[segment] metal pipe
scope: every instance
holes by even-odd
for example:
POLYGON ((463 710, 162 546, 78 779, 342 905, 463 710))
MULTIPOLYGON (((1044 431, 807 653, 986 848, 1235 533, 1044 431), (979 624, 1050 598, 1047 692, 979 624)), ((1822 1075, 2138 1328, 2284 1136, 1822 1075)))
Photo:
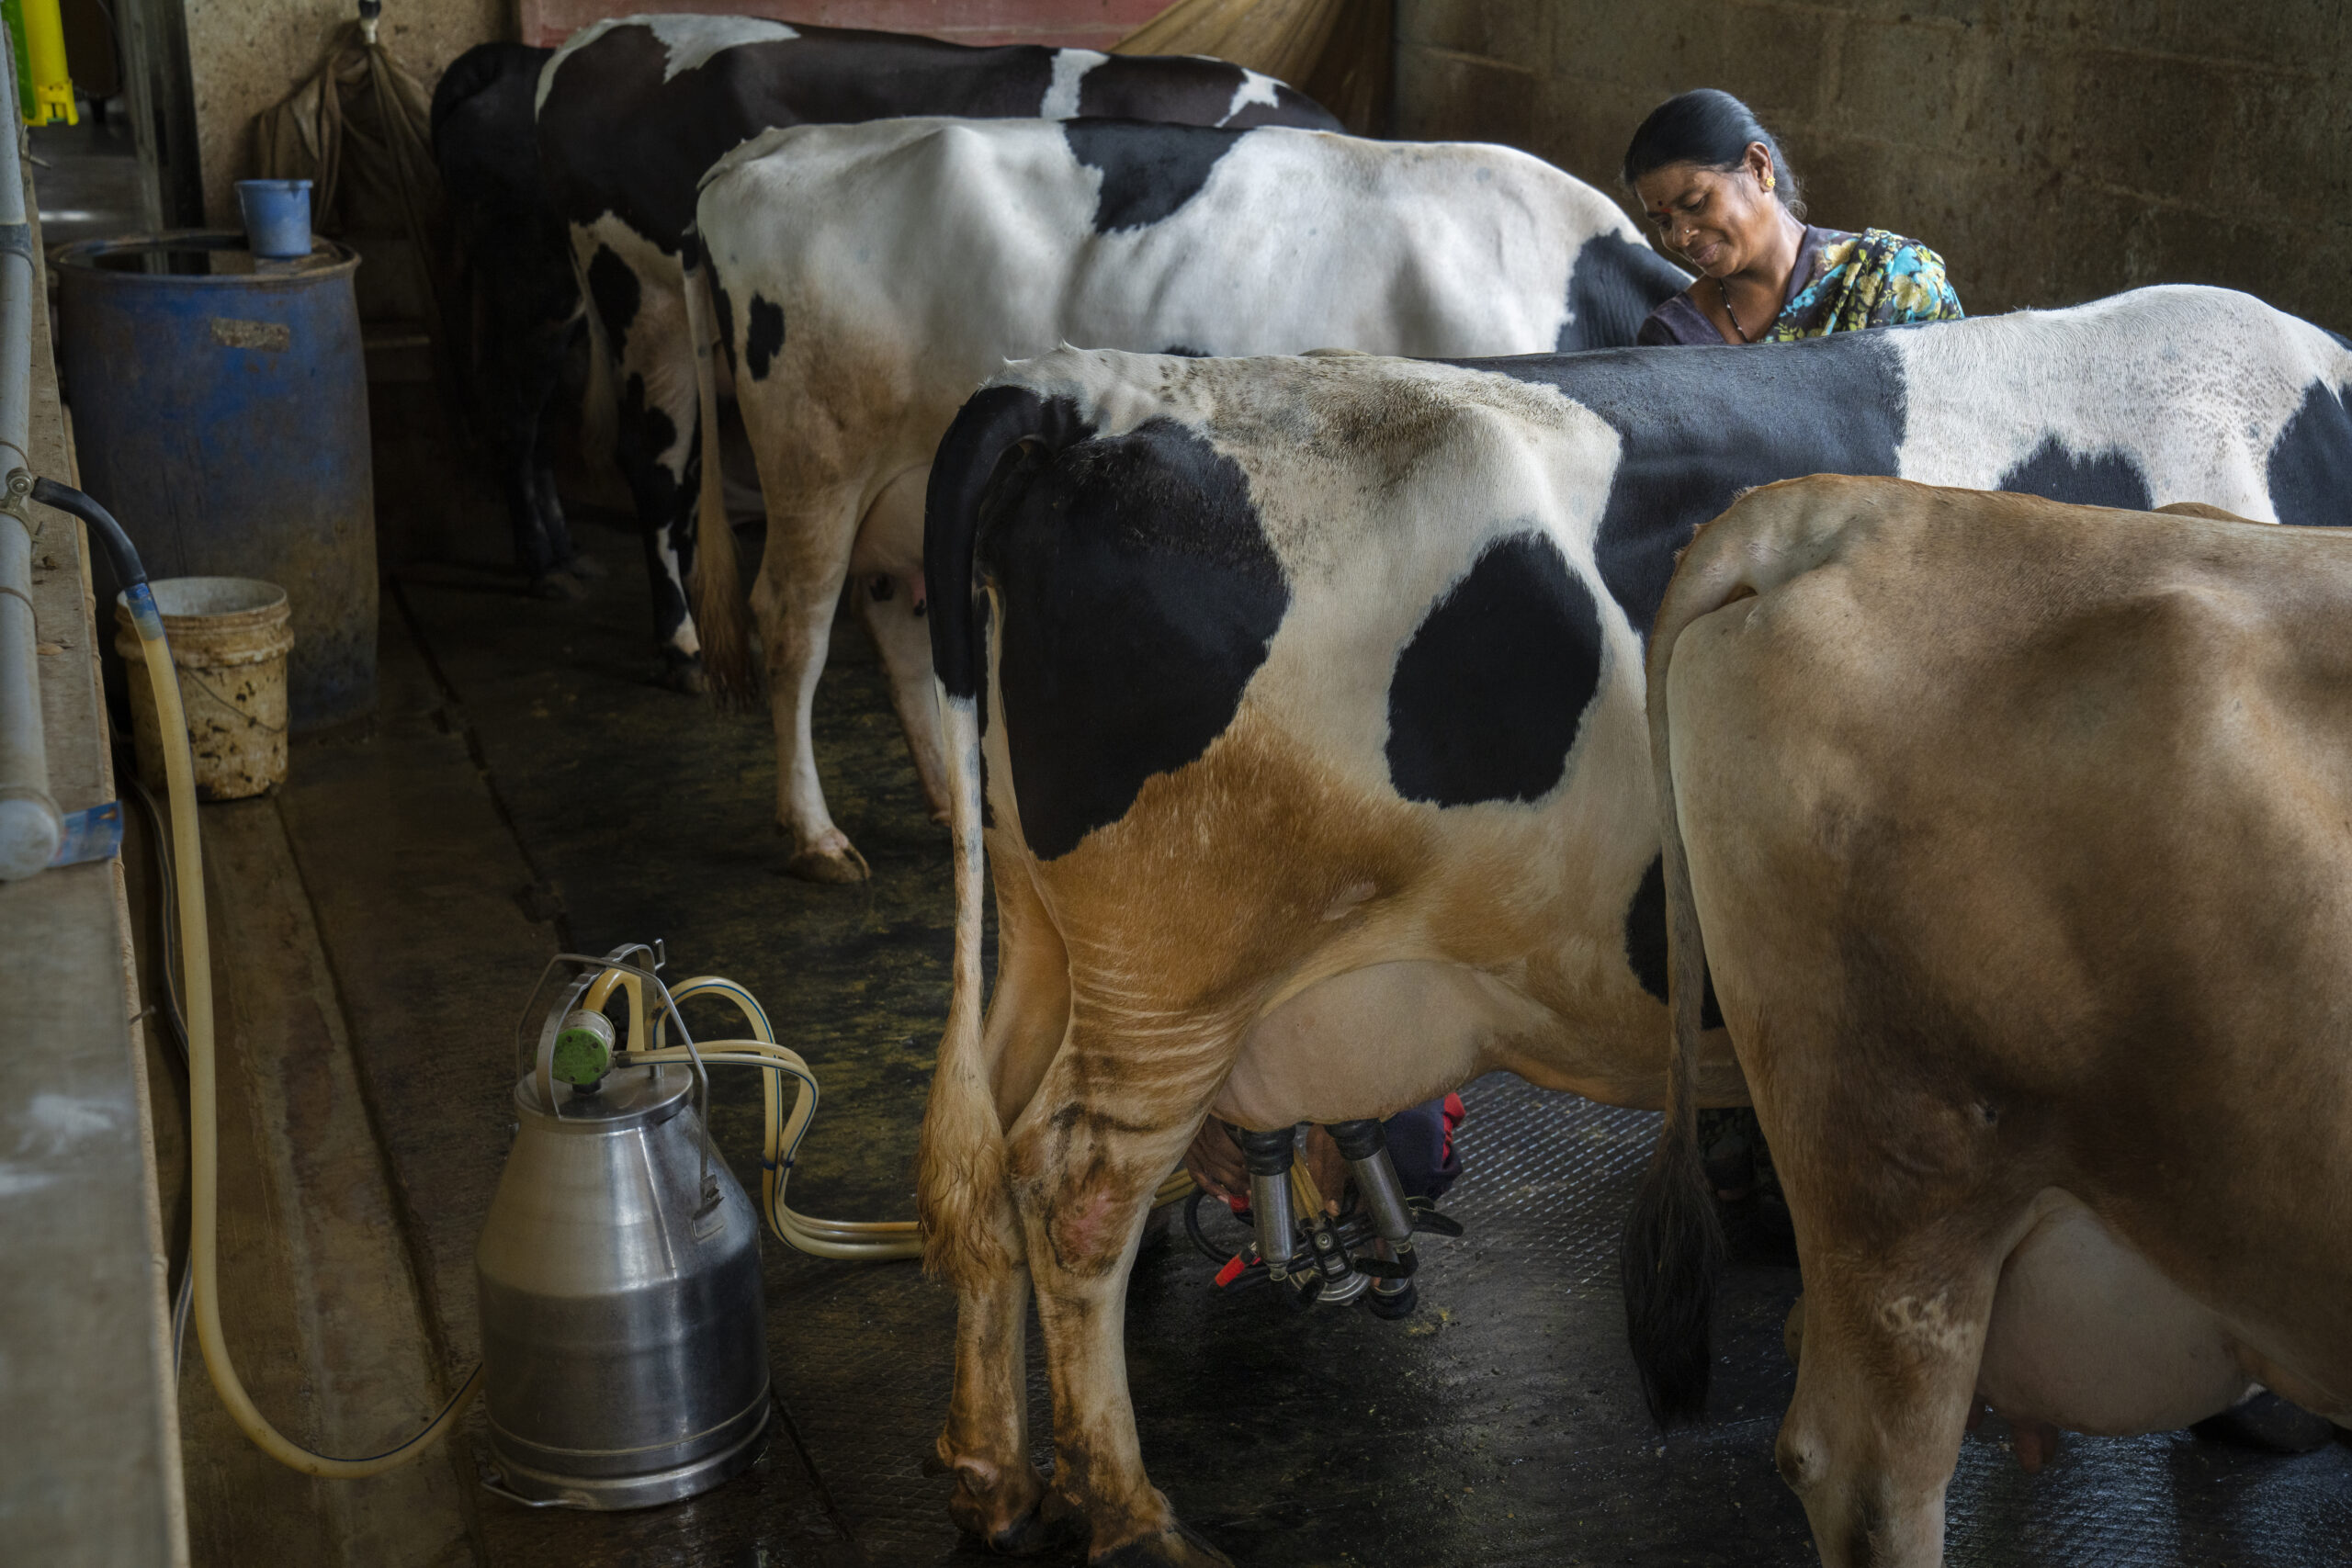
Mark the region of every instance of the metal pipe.
MULTIPOLYGON (((32 525, 20 492, 13 491, 3 502, 7 521, 0 521, 0 881, 17 880, 36 874, 51 863, 63 833, 63 816, 51 795, 31 597, 32 525)), ((0 75, 6 82, 8 168, 0 177, 0 472, 32 469, 28 443, 32 307, 36 286, 32 238, 25 200, 22 130, 13 61, 0 75)))

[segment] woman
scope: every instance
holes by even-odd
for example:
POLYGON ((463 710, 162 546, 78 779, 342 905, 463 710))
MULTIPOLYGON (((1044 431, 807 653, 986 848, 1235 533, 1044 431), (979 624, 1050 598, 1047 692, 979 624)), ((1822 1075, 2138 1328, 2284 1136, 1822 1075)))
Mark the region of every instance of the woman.
POLYGON ((1804 225, 1797 182, 1777 142, 1741 101, 1721 91, 1702 88, 1668 100, 1642 123, 1626 152, 1623 173, 1669 253, 1700 275, 1689 290, 1668 300, 1647 318, 1636 337, 1645 345, 1782 341, 1911 321, 1960 318, 1964 313, 1935 251, 1879 228, 1855 233, 1804 225))

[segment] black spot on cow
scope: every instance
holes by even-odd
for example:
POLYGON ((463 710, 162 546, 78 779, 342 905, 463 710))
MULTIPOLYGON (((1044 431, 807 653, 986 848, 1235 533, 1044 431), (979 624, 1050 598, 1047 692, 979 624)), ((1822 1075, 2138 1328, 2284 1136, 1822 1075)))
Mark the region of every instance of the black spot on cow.
POLYGON ((2267 487, 2280 523, 2298 525, 2342 526, 2352 524, 2352 413, 2346 413, 2352 388, 2335 389, 2319 381, 2309 389, 2298 411, 2280 434, 2267 459, 2267 487))
POLYGON ((734 314, 731 299, 715 265, 707 270, 717 333, 730 372, 736 370, 737 363, 734 333, 734 314))
POLYGON ((1690 276, 1650 248, 1615 233, 1600 233, 1587 240, 1577 254, 1568 281, 1567 319, 1560 330, 1554 351, 1561 353, 1632 345, 1645 319, 1668 299, 1689 288, 1690 276))
POLYGON ((1196 56, 1112 56, 1091 66, 1080 83, 1078 115, 1082 118, 1165 122, 1242 130, 1261 125, 1284 125, 1336 131, 1345 130, 1336 117, 1308 97, 1284 85, 1276 87, 1274 105, 1251 104, 1227 117, 1246 78, 1238 66, 1196 56))
MULTIPOLYGON (((1662 856, 1654 857, 1638 886, 1625 916, 1624 942, 1628 962, 1643 990, 1662 1001, 1668 1000, 1669 978, 1667 906, 1662 856)), ((1704 1028, 1723 1027, 1724 1021, 1709 973, 1705 978, 1702 1007, 1702 1023, 1704 1028)))
POLYGON ((1123 818, 1148 779, 1193 761, 1226 730, 1285 614, 1291 598, 1277 558, 1264 537, 1241 470, 1188 428, 1156 419, 1118 438, 1080 441, 1002 484, 979 555, 1002 599, 998 671, 1019 821, 1031 850, 1046 860, 1071 852, 1088 832, 1123 818))
POLYGON ((610 351, 616 357, 621 352, 628 327, 634 322, 641 302, 641 284, 634 271, 608 246, 600 245, 592 258, 586 275, 590 297, 609 338, 610 351))
MULTIPOLYGON (((1032 44, 973 48, 908 35, 796 25, 798 38, 724 48, 695 70, 668 73, 668 51, 645 25, 617 25, 566 57, 537 117, 539 146, 565 219, 586 225, 608 211, 667 252, 692 223, 699 178, 724 152, 773 126, 855 123, 913 115, 978 118, 1035 118, 1052 85, 1056 51, 1032 44)), ((1215 126, 1224 119, 1243 77, 1235 65, 1187 56, 1114 56, 1091 67, 1080 85, 1080 115, 1215 126)), ((1236 121, 1341 129, 1328 110, 1285 89, 1273 107, 1250 107, 1236 121)))
POLYGON ((745 363, 754 379, 764 379, 772 362, 784 344, 786 330, 784 314, 781 306, 755 293, 749 307, 745 350, 745 363))
POLYGON ((1995 489, 2030 494, 2065 503, 2093 505, 2145 511, 2154 504, 2146 479, 2132 458, 2116 449, 2079 455, 2054 435, 2046 437, 2026 458, 2004 473, 1995 489))
POLYGON ((1083 164, 1100 170, 1102 179, 1092 227, 1101 234, 1144 227, 1168 218, 1198 194, 1216 164, 1246 132, 1204 127, 1075 119, 1065 124, 1064 134, 1074 156, 1083 164))
POLYGON ((1724 511, 1740 491, 1758 484, 1819 472, 1864 475, 1894 474, 1905 428, 1906 400, 1902 367, 1884 332, 1857 332, 1786 344, 1603 350, 1575 355, 1455 362, 1553 389, 1602 418, 1621 437, 1621 449, 1594 545, 1602 584, 1645 637, 1679 552, 1698 526, 1724 511))
POLYGON ((1437 600, 1398 657, 1389 687, 1386 759, 1393 785, 1403 798, 1447 807, 1539 799, 1557 786, 1600 672, 1600 626, 1594 597, 1549 537, 1529 532, 1490 543, 1466 574, 1437 600))

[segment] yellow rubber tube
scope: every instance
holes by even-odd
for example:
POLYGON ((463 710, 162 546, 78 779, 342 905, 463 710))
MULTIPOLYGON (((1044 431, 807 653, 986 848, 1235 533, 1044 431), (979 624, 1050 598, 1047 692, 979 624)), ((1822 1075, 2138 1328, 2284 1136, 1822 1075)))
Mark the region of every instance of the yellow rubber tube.
POLYGON ((363 1459, 342 1459, 318 1454, 285 1438, 256 1409, 237 1374, 220 1325, 217 1265, 219 1150, 214 1010, 192 753, 176 676, 153 603, 141 585, 134 591, 132 609, 162 731, 176 878, 190 1090, 192 1305, 198 1338, 215 1391, 237 1425, 261 1450, 297 1472, 335 1478, 361 1478, 396 1468, 417 1458, 447 1432, 479 1392, 483 1378, 480 1367, 424 1430, 397 1448, 363 1459))

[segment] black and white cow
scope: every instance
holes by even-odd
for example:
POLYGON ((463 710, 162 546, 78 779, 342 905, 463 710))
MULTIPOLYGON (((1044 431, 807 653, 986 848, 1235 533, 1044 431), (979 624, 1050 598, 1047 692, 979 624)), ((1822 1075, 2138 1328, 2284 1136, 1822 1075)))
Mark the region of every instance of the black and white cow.
MULTIPOLYGON (((1668 1073, 1660 840, 1645 709, 1644 643, 1679 547, 1747 486, 1823 470, 2138 506, 2195 500, 2265 522, 2352 524, 2352 345, 2237 292, 2163 287, 2080 307, 1753 347, 1647 350, 1444 365, 1357 357, 1212 362, 1065 349, 1011 369, 967 404, 936 454, 924 558, 954 795, 957 928, 954 998, 926 1117, 920 1179, 929 1262, 961 1295, 955 1393, 937 1453, 961 1481, 951 1507, 964 1526, 1004 1545, 1024 1541, 1041 1518, 1082 1520, 1097 1562, 1219 1562, 1145 1478, 1120 1348, 1126 1272, 1153 1190, 1210 1113, 1251 1130, 1385 1115, 1496 1067, 1621 1106, 1659 1106, 1668 1073), (1032 1282, 1049 1362, 1057 1458, 1050 1494, 1029 1458, 1022 1351, 1032 1282), (990 862, 999 913, 998 987, 981 1011, 982 906, 990 862)), ((1725 1032, 1705 1033, 1698 1102, 1746 1102, 1725 1032)))
MULTIPOLYGON (((1212 355, 1337 349, 1412 355, 1500 355, 1629 344, 1645 316, 1689 278, 1646 246, 1613 200, 1538 159, 1497 145, 1382 142, 1271 126, 1246 130, 1125 122, 908 119, 770 131, 713 167, 701 196, 697 232, 713 284, 709 297, 759 469, 770 528, 755 592, 777 739, 778 818, 794 840, 793 871, 823 881, 862 877, 863 862, 827 812, 810 745, 810 709, 840 591, 852 574, 869 582, 857 603, 885 658, 910 749, 936 811, 947 810, 921 579, 922 493, 933 450, 967 396, 1007 361, 1072 344, 1212 355)), ((715 681, 731 677, 721 650, 745 647, 728 551, 707 554, 696 606, 715 681)))
POLYGON ((536 118, 544 179, 564 223, 618 395, 616 453, 645 531, 657 630, 674 684, 700 686, 699 642, 682 589, 692 562, 698 452, 693 348, 685 326, 680 245, 694 219, 697 180, 718 157, 767 128, 802 124, 856 122, 919 114, 975 118, 1104 116, 1236 127, 1273 124, 1339 130, 1330 114, 1282 83, 1236 65, 1198 57, 1114 56, 1085 50, 1020 46, 969 48, 907 35, 803 27, 749 17, 650 16, 598 23, 569 39, 542 71, 536 118))
POLYGON ((432 141, 459 253, 459 286, 451 303, 450 342, 460 344, 479 435, 488 444, 509 512, 517 563, 525 569, 535 594, 553 598, 575 591, 579 562, 556 491, 545 434, 547 408, 562 377, 564 362, 584 330, 584 317, 563 224, 539 176, 533 109, 539 74, 554 51, 495 41, 474 47, 453 62, 435 87, 430 116, 432 141))

